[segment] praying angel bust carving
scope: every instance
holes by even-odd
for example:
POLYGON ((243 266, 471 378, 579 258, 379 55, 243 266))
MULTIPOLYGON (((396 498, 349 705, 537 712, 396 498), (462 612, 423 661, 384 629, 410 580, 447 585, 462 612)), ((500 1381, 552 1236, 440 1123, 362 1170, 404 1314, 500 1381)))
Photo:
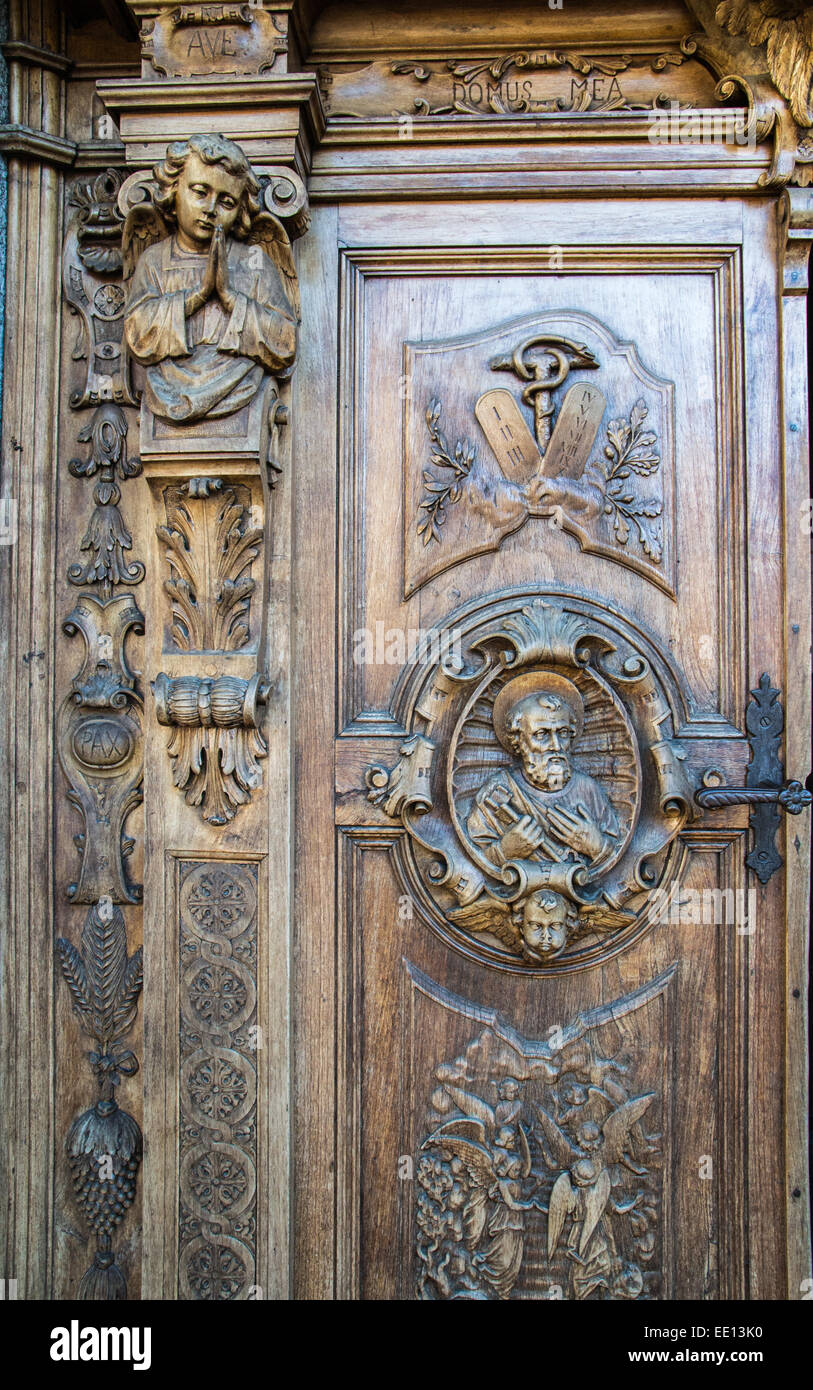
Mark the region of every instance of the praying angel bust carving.
POLYGON ((178 426, 233 414, 254 399, 267 376, 287 376, 294 365, 299 308, 296 273, 287 234, 278 219, 260 210, 259 183, 241 148, 219 135, 203 134, 169 145, 164 163, 155 167, 153 200, 133 207, 126 218, 123 241, 125 274, 131 277, 125 316, 125 337, 133 358, 145 368, 144 402, 155 415, 178 426))

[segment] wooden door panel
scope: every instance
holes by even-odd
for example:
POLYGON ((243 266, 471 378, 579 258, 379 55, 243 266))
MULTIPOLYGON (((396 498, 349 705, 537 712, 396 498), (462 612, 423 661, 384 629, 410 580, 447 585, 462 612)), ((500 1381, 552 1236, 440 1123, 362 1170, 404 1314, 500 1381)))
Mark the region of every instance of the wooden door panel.
POLYGON ((547 209, 544 246, 531 244, 544 223, 538 207, 524 207, 506 243, 505 210, 477 208, 468 238, 458 215, 434 246, 416 210, 348 209, 340 233, 337 725, 336 729, 338 1113, 351 1121, 337 1128, 339 1290, 366 1298, 727 1298, 781 1286, 784 1254, 779 1234, 752 1239, 766 1200, 782 1204, 780 1113, 763 1081, 763 1056, 779 1036, 775 1017, 764 1011, 756 1034, 745 1023, 760 992, 780 987, 783 885, 777 880, 748 899, 746 811, 699 811, 691 795, 705 776, 740 786, 749 756, 743 713, 757 669, 781 668, 781 634, 758 616, 780 600, 771 397, 776 378, 774 290, 760 253, 772 246, 774 230, 761 209, 739 220, 712 204, 698 245, 652 210, 631 226, 624 207, 606 209, 601 240, 586 207, 547 209), (620 868, 592 880, 626 921, 557 956, 521 955, 517 911, 543 879, 555 896, 564 871, 519 863, 526 887, 483 928, 478 871, 495 887, 468 826, 479 777, 508 769, 487 669, 477 710, 475 666, 524 631, 497 679, 578 685, 586 702, 582 763, 606 789, 626 777, 619 711, 602 706, 607 735, 600 746, 599 689, 584 673, 561 635, 568 621, 592 627, 610 665, 639 748, 640 805, 620 868), (541 401, 554 435, 567 390, 601 392, 598 430, 570 440, 570 463, 535 513, 514 478, 545 475, 534 403, 534 353, 571 353, 567 373, 541 401), (505 408, 526 453, 496 454, 474 412, 479 400, 498 385, 514 396, 505 408), (740 904, 745 917, 692 924, 678 906, 656 921, 656 897, 740 904), (774 1162, 759 1164, 752 1146, 756 1126, 772 1137, 774 1162), (576 506, 598 485, 605 509, 576 506), (655 684, 631 696, 644 662, 655 684), (428 512, 437 528, 414 542, 428 512), (760 372, 759 400, 745 389, 760 372))

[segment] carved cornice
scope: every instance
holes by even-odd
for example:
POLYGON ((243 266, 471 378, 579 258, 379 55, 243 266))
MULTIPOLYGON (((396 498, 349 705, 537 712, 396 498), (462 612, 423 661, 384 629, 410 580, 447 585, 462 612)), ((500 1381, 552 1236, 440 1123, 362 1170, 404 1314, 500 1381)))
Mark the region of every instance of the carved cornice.
POLYGON ((67 167, 72 165, 76 159, 77 149, 76 143, 58 136, 35 130, 28 126, 19 124, 7 124, 0 126, 0 151, 7 157, 14 157, 67 167))
POLYGON ((98 95, 119 125, 128 165, 148 166, 163 156, 168 141, 212 128, 212 118, 223 111, 225 91, 233 118, 230 133, 258 166, 288 164, 304 177, 308 172, 311 148, 320 141, 325 129, 325 117, 316 76, 312 73, 291 73, 268 77, 248 77, 229 80, 227 86, 217 78, 104 81, 97 83, 98 95))
POLYGON ((0 45, 0 49, 8 63, 16 62, 53 71, 61 75, 67 74, 73 67, 72 61, 64 55, 22 40, 10 40, 0 45))

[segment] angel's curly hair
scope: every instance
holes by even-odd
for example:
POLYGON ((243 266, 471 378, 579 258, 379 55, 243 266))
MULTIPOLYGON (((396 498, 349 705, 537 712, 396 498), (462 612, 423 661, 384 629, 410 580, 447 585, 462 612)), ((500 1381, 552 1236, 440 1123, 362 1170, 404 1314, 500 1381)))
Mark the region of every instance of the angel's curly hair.
POLYGON ((221 135, 204 133, 191 136, 188 140, 175 142, 169 145, 164 163, 154 167, 153 176, 159 188, 153 199, 155 205, 170 225, 176 225, 175 200, 180 176, 190 155, 194 153, 207 165, 222 165, 229 174, 243 179, 243 190, 238 214, 233 227, 233 235, 240 239, 247 237, 260 210, 259 194, 260 185, 245 155, 238 145, 221 135))

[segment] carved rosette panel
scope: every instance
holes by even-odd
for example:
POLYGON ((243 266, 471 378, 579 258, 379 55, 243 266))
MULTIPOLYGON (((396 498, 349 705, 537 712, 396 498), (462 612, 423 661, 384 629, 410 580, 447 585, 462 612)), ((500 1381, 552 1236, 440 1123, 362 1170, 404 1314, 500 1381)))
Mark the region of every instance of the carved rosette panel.
POLYGON ((450 994, 409 965, 412 988, 449 1011, 481 1020, 481 1027, 457 1054, 436 1064, 431 1080, 415 1162, 415 1294, 421 1300, 490 1301, 537 1299, 592 1301, 663 1298, 663 1138, 661 1062, 656 1049, 642 1049, 639 1028, 628 1029, 624 1020, 666 994, 675 965, 642 987, 529 1039, 522 1036, 499 1015, 450 994))
POLYGON ((256 1252, 257 1116, 257 865, 223 860, 184 860, 179 863, 180 1013, 179 1017, 180 1065, 179 1171, 180 1175, 179 1296, 186 1299, 219 1301, 247 1299, 254 1283, 256 1252))
POLYGON ((394 861, 412 897, 439 936, 473 958, 512 970, 545 974, 595 963, 636 940, 652 921, 651 892, 672 875, 670 847, 694 813, 684 749, 673 737, 686 712, 678 680, 633 625, 595 603, 562 595, 518 593, 488 597, 463 608, 428 642, 402 680, 393 713, 410 732, 395 768, 373 766, 367 770, 368 797, 405 829, 394 861))
MULTIPOLYGON (((508 536, 534 518, 574 536, 580 548, 628 566, 674 597, 674 386, 644 367, 633 344, 617 340, 609 329, 588 314, 544 312, 484 334, 453 340, 405 344, 404 593, 408 597, 434 576, 472 556, 497 549, 508 536)), ((536 543, 544 549, 544 530, 536 543)))

